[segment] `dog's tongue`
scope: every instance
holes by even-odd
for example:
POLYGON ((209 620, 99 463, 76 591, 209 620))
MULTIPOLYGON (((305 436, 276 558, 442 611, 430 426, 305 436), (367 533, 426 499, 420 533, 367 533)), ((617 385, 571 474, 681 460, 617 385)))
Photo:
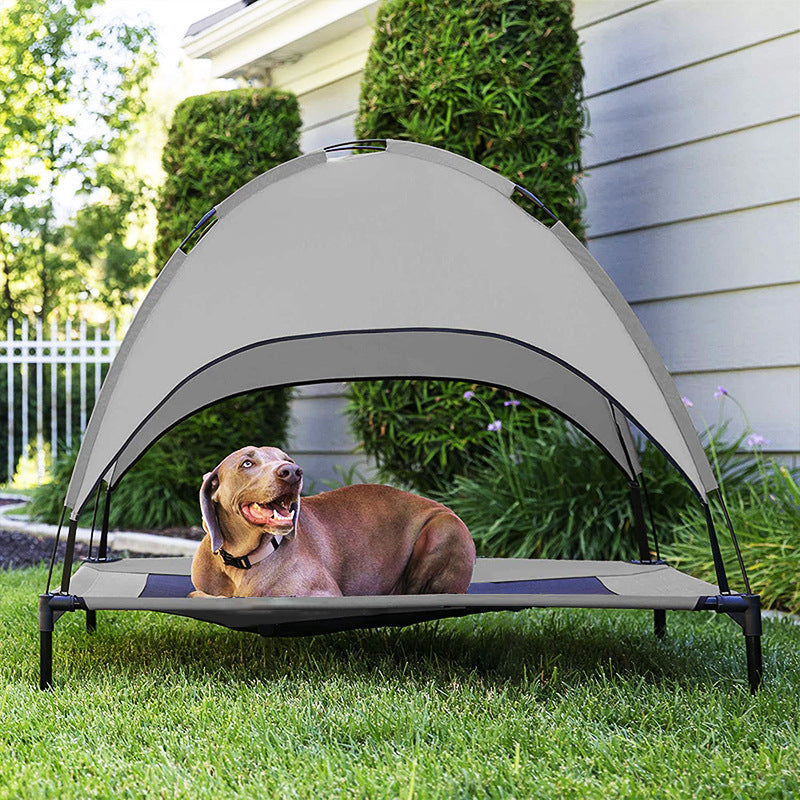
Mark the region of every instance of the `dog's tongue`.
POLYGON ((273 510, 269 506, 252 503, 242 507, 246 515, 254 524, 265 524, 272 520, 273 516, 273 510))

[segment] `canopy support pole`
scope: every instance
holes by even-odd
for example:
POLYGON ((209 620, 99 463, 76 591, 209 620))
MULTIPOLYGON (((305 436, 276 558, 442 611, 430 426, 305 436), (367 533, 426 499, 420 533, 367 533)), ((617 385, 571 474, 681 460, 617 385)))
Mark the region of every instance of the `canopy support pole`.
POLYGON ((66 546, 65 559, 62 574, 62 578, 60 590, 61 594, 68 594, 74 555, 74 550, 78 524, 78 520, 70 519, 66 546))
POLYGON ((721 505, 737 558, 745 588, 745 592, 748 596, 752 593, 748 576, 741 552, 740 546, 734 530, 732 522, 721 489, 717 488, 714 492, 720 505, 721 505))
POLYGON ((719 589, 722 594, 730 594, 730 590, 724 565, 714 524, 709 503, 703 502, 709 539, 712 552, 714 567, 719 589))
POLYGON ((634 528, 638 546, 639 554, 639 561, 642 563, 652 563, 651 553, 647 534, 641 490, 638 481, 633 480, 629 485, 634 521, 634 528))
POLYGON ((107 551, 108 549, 108 534, 109 528, 110 506, 112 490, 110 484, 107 484, 102 523, 100 541, 98 549, 98 561, 108 561, 107 551))

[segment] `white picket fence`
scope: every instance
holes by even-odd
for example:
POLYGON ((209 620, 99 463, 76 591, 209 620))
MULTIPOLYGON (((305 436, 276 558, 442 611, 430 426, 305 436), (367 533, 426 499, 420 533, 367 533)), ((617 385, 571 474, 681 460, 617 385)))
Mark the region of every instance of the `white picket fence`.
POLYGON ((94 326, 90 332, 85 320, 66 322, 62 331, 54 321, 49 327, 49 338, 45 338, 41 320, 35 324, 35 338, 30 338, 31 328, 28 320, 22 320, 20 338, 15 338, 14 324, 8 322, 5 341, 0 340, 0 370, 6 364, 7 390, 7 458, 8 476, 14 476, 17 465, 17 453, 27 458, 33 444, 35 452, 36 475, 40 483, 45 477, 46 442, 50 448, 51 457, 55 461, 60 441, 70 448, 74 437, 82 435, 102 381, 104 364, 110 364, 120 345, 114 321, 107 328, 105 338, 101 327, 94 326), (79 412, 77 421, 73 419, 73 397, 76 390, 79 394, 79 412), (49 390, 50 396, 49 426, 45 421, 45 393, 49 390), (19 402, 21 417, 18 425, 15 415, 15 401, 19 402), (35 427, 31 432, 32 403, 35 410, 35 427), (59 417, 64 418, 63 430, 59 430, 59 417), (63 379, 63 392, 58 386, 63 379))

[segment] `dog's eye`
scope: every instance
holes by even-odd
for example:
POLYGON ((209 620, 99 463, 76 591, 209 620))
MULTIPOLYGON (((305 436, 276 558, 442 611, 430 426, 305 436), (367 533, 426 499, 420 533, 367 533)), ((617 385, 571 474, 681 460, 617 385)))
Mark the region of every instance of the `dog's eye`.
POLYGON ((247 459, 240 464, 244 468, 249 468, 253 466, 253 462, 251 460, 247 459))

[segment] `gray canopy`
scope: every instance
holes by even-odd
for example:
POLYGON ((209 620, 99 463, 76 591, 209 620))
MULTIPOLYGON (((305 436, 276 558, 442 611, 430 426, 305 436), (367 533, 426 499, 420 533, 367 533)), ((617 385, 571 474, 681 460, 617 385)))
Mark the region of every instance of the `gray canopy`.
POLYGON ((86 431, 64 503, 75 520, 101 479, 113 485, 150 444, 179 420, 220 399, 253 389, 324 381, 401 377, 438 377, 487 383, 524 393, 555 409, 582 428, 632 480, 640 470, 628 419, 663 450, 703 500, 716 485, 709 463, 672 380, 639 321, 602 268, 560 222, 548 229, 510 199, 517 186, 490 170, 442 150, 409 142, 387 141, 385 150, 343 157, 324 151, 313 152, 259 176, 216 207, 214 224, 188 254, 178 248, 164 268, 139 309, 105 381, 86 431))

